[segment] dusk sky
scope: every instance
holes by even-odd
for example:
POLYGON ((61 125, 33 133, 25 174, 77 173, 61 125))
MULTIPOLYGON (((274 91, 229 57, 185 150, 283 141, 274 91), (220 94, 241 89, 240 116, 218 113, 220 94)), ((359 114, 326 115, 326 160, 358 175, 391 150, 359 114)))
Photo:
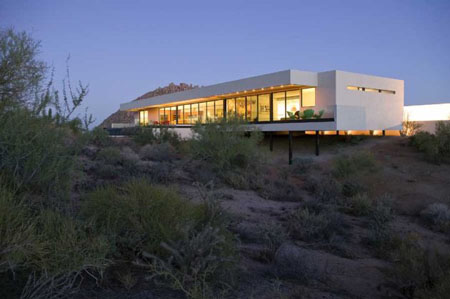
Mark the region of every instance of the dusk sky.
POLYGON ((73 81, 78 80, 91 85, 87 103, 98 123, 119 108, 119 104, 133 99, 160 86, 182 82, 200 85, 208 85, 288 69, 313 71, 342 70, 396 78, 405 80, 405 104, 450 102, 450 0, 410 1, 395 0, 381 1, 203 1, 40 1, 0 0, 0 27, 27 31, 35 38, 42 41, 41 57, 55 68, 57 80, 64 76, 66 57, 70 54, 70 68, 73 81))

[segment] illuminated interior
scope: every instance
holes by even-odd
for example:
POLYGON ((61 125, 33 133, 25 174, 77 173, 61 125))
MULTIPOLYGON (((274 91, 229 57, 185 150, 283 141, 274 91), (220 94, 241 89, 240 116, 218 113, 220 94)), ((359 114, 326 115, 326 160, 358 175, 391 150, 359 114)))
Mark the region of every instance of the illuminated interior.
POLYGON ((148 125, 149 122, 148 117, 148 111, 146 110, 142 111, 140 111, 139 114, 139 121, 140 125, 148 125))
MULTIPOLYGON (((166 125, 175 125, 194 124, 198 122, 205 123, 208 121, 216 121, 225 117, 237 117, 249 122, 291 121, 296 120, 300 120, 303 118, 302 113, 304 107, 315 107, 316 103, 315 96, 315 88, 290 88, 282 91, 278 88, 269 88, 275 92, 264 93, 262 88, 260 92, 256 91, 243 92, 250 94, 244 97, 242 93, 235 97, 231 97, 223 99, 203 101, 180 105, 169 105, 158 109, 159 114, 158 123, 166 125)), ((148 112, 146 118, 140 114, 141 124, 148 124, 148 112)))

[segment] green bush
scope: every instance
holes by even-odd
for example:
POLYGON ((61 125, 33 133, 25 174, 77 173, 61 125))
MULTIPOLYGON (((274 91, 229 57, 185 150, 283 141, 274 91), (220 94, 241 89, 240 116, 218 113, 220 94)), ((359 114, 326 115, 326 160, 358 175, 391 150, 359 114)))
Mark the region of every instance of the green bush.
POLYGON ((206 297, 211 292, 212 288, 224 282, 223 277, 230 274, 229 268, 235 261, 235 250, 233 236, 227 231, 227 223, 225 215, 217 202, 207 198, 201 193, 202 203, 195 205, 181 198, 176 192, 164 187, 153 186, 143 181, 132 181, 119 188, 111 187, 103 188, 89 194, 82 204, 82 214, 88 223, 92 223, 95 231, 105 234, 115 247, 111 249, 110 255, 133 261, 138 260, 144 267, 148 267, 153 276, 161 278, 171 286, 184 292, 191 297, 206 297))
POLYGON ((132 258, 144 251, 152 253, 162 253, 161 242, 181 237, 182 233, 181 228, 190 222, 198 220, 195 215, 200 213, 200 207, 191 204, 183 199, 175 192, 163 187, 153 186, 143 181, 131 181, 120 188, 112 187, 101 188, 89 194, 82 204, 82 214, 85 219, 92 222, 98 231, 108 236, 112 243, 116 246, 112 253, 132 258))
POLYGON ((442 122, 437 122, 435 128, 435 134, 430 133, 421 131, 410 137, 410 144, 415 147, 421 152, 425 153, 425 159, 430 162, 439 164, 443 162, 448 164, 450 161, 450 123, 442 122))
POLYGON ((29 260, 33 253, 40 245, 38 239, 35 234, 36 228, 36 221, 30 217, 30 212, 28 207, 22 201, 15 198, 12 193, 7 190, 2 186, 0 186, 0 273, 5 272, 9 270, 13 271, 24 264, 29 260))
POLYGON ((37 270, 46 272, 53 275, 59 275, 67 273, 78 273, 85 270, 95 270, 99 271, 105 268, 108 264, 106 259, 106 255, 109 250, 109 245, 106 238, 95 234, 81 222, 61 213, 48 210, 43 210, 37 218, 37 224, 39 228, 38 237, 43 245, 40 252, 32 263, 37 270))
POLYGON ((116 147, 107 147, 102 149, 97 153, 96 158, 104 163, 112 165, 121 163, 123 159, 120 150, 116 147))
MULTIPOLYGON (((106 239, 93 233, 81 223, 66 215, 48 209, 40 210, 32 209, 25 202, 14 196, 3 188, 0 188, 0 272, 11 271, 19 271, 24 275, 29 275, 28 282, 23 286, 19 284, 19 288, 23 288, 21 298, 45 298, 64 294, 73 290, 75 280, 83 273, 87 271, 92 278, 105 269, 108 264, 106 257, 109 246, 106 239)), ((9 280, 9 285, 18 283, 9 280)), ((2 283, 8 285, 8 280, 2 283)))
POLYGON ((166 127, 162 126, 147 126, 143 127, 136 128, 137 132, 133 135, 133 139, 137 144, 142 145, 158 143, 169 143, 174 146, 178 146, 180 144, 181 140, 180 136, 174 131, 166 127))
POLYGON ((111 140, 107 131, 102 128, 98 127, 96 127, 91 131, 86 133, 87 142, 94 145, 101 147, 105 147, 111 145, 111 140))
POLYGON ((182 227, 182 237, 169 240, 161 243, 167 255, 158 256, 144 251, 144 262, 150 262, 150 271, 158 277, 162 278, 174 288, 183 291, 189 298, 216 298, 219 292, 229 289, 234 276, 234 266, 237 260, 237 255, 235 243, 235 238, 227 229, 230 219, 221 207, 217 199, 213 197, 214 192, 203 186, 197 185, 201 202, 198 220, 182 227))
POLYGON ((377 164, 375 159, 373 155, 369 152, 361 152, 353 154, 351 157, 345 155, 339 157, 334 160, 334 165, 332 171, 335 177, 342 178, 347 178, 352 175, 363 172, 374 171, 377 169, 377 164))
POLYGON ((246 131, 245 124, 238 120, 222 120, 219 122, 204 124, 198 124, 192 128, 194 133, 190 148, 194 158, 210 163, 217 171, 221 172, 239 169, 257 168, 261 161, 261 156, 258 144, 262 139, 262 135, 258 130, 246 131))
POLYGON ((67 194, 72 184, 71 177, 74 167, 74 154, 73 149, 77 147, 73 145, 76 141, 64 127, 55 126, 50 119, 35 116, 26 109, 15 109, 0 114, 0 174, 5 182, 18 192, 26 191, 49 195, 67 194))

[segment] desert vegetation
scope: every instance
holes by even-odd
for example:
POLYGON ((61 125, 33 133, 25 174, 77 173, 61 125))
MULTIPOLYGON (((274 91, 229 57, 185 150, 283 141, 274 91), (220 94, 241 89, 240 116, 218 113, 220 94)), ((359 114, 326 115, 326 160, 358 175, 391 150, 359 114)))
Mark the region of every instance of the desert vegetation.
POLYGON ((193 126, 193 139, 185 140, 164 125, 129 128, 125 137, 112 138, 102 129, 89 127, 93 118, 78 111, 88 95, 88 87, 81 83, 73 90, 68 72, 62 92, 54 88, 50 69, 36 57, 40 47, 28 34, 5 29, 0 35, 0 291, 4 298, 366 298, 446 298, 450 290, 450 233, 450 169, 447 162, 449 127, 440 123, 435 134, 417 133, 411 137, 376 137, 330 136, 322 140, 323 155, 318 158, 302 149, 314 141, 305 136, 294 139, 297 149, 289 166, 282 136, 277 139, 274 152, 270 152, 261 131, 243 129, 244 123, 238 119, 193 126))

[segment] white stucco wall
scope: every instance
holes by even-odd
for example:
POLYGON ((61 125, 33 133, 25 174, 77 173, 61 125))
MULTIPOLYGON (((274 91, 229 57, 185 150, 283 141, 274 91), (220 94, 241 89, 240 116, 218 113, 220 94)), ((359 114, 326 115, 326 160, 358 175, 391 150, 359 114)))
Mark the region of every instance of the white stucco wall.
POLYGON ((335 71, 336 89, 336 121, 338 130, 400 130, 402 125, 404 98, 404 81, 401 80, 374 76, 340 71, 335 71), (354 86, 395 91, 395 94, 362 91, 356 90, 349 90, 346 86, 354 86))

